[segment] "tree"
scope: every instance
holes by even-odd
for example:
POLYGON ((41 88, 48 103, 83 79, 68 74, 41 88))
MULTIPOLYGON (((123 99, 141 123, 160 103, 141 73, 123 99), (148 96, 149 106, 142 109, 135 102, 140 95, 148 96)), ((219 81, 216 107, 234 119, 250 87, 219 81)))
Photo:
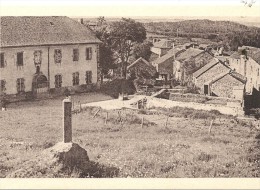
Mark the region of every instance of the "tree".
POLYGON ((141 57, 145 59, 145 60, 149 60, 150 57, 152 52, 151 53, 150 49, 153 45, 152 42, 147 41, 143 41, 145 42, 139 44, 135 44, 133 48, 133 56, 136 60, 137 59, 141 57))
POLYGON ((121 70, 121 74, 126 80, 126 72, 128 60, 129 58, 132 54, 133 47, 135 43, 142 43, 146 38, 146 31, 143 25, 139 22, 135 22, 135 20, 128 18, 123 18, 119 21, 115 21, 117 22, 112 23, 110 30, 110 35, 112 42, 112 47, 114 51, 116 58, 120 61, 122 66, 121 70))
MULTIPOLYGON (((114 64, 115 60, 113 56, 113 52, 112 47, 111 48, 112 43, 108 29, 109 25, 106 22, 105 18, 103 17, 99 17, 97 22, 97 26, 94 31, 98 39, 99 38, 103 43, 99 45, 100 61, 101 76, 108 74, 108 72, 109 70, 114 68, 115 65, 114 64)), ((101 81, 103 78, 104 77, 101 77, 101 81)))

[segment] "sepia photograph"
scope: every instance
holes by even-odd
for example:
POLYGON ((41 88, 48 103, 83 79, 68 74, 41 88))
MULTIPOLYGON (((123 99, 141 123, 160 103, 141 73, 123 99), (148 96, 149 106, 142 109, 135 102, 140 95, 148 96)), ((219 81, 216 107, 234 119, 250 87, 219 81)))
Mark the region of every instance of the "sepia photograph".
MULTIPOLYGON (((211 1, 201 0, 174 0, 150 1, 146 0, 106 1, 102 0, 90 1, 72 0, 58 1, 0 0, 0 7, 0 151, 0 176, 6 183, 1 188, 20 188, 16 186, 8 186, 8 180, 31 179, 47 180, 65 178, 63 185, 77 179, 88 181, 107 178, 121 179, 134 189, 131 179, 142 179, 142 183, 171 179, 191 179, 201 185, 202 179, 230 180, 233 185, 244 180, 253 180, 247 188, 259 190, 260 163, 260 0, 232 0, 228 1, 216 0, 211 1)), ((168 180, 165 186, 158 184, 144 187, 149 188, 177 188, 168 180)), ((245 183, 239 188, 246 189, 245 183)), ((95 188, 93 184, 85 188, 95 188)), ((112 188, 117 189, 124 187, 118 186, 112 188)))

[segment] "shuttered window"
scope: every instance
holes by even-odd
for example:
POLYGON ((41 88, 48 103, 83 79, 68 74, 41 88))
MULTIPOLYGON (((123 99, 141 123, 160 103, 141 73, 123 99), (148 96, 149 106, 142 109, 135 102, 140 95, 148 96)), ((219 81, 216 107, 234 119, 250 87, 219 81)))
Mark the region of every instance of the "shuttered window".
POLYGON ((86 75, 85 80, 86 80, 86 84, 91 84, 92 82, 92 71, 86 71, 86 75))
POLYGON ((79 49, 73 49, 73 61, 79 61, 79 49))
POLYGON ((54 52, 54 59, 55 63, 61 63, 62 57, 62 53, 61 49, 55 49, 54 52))
POLYGON ((74 74, 73 72, 73 87, 75 85, 79 85, 79 72, 75 72, 74 74))
POLYGON ((24 78, 18 78, 16 83, 17 87, 17 93, 20 93, 25 91, 25 82, 24 78))
POLYGON ((24 65, 23 56, 23 52, 18 52, 17 55, 17 66, 23 66, 24 65))
POLYGON ((6 81, 4 80, 0 80, 0 93, 5 92, 6 88, 6 81))
POLYGON ((86 48, 86 60, 91 60, 92 58, 92 48, 90 47, 88 48, 86 48))
POLYGON ((5 66, 5 62, 4 53, 1 53, 0 56, 0 68, 4 68, 5 66))

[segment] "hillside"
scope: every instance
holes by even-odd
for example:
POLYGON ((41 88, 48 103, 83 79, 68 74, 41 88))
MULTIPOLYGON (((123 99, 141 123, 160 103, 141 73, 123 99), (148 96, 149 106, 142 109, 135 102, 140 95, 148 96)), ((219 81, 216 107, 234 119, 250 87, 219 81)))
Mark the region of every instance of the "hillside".
POLYGON ((214 21, 206 19, 202 20, 188 20, 173 22, 155 22, 143 23, 147 31, 153 33, 166 35, 172 37, 176 37, 177 35, 180 37, 187 37, 191 38, 192 37, 207 38, 212 40, 212 41, 228 43, 231 47, 231 49, 236 50, 237 47, 243 45, 247 45, 251 46, 260 47, 260 28, 255 27, 251 27, 234 22, 228 21, 214 21))

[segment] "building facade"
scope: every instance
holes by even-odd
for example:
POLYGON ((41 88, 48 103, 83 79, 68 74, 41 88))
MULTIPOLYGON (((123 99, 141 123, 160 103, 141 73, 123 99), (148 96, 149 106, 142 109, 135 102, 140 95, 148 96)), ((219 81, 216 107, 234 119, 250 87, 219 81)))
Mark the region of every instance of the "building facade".
POLYGON ((207 64, 193 74, 193 77, 195 85, 200 89, 200 93, 203 94, 213 96, 224 97, 233 99, 237 99, 243 101, 245 84, 246 84, 246 78, 238 73, 234 71, 225 63, 221 61, 216 58, 214 58, 211 62, 207 64))
POLYGON ((229 60, 230 67, 239 73, 247 78, 246 89, 246 93, 251 95, 254 89, 258 91, 260 91, 260 49, 258 48, 254 48, 250 49, 250 47, 241 47, 238 52, 233 53, 230 57, 229 60))
POLYGON ((1 48, 0 53, 1 57, 0 76, 1 86, 0 93, 8 95, 27 95, 39 97, 43 94, 55 93, 62 93, 67 87, 71 91, 84 90, 84 88, 89 88, 98 81, 98 61, 99 51, 98 46, 100 42, 88 28, 73 20, 67 17, 1 17, 1 48))

